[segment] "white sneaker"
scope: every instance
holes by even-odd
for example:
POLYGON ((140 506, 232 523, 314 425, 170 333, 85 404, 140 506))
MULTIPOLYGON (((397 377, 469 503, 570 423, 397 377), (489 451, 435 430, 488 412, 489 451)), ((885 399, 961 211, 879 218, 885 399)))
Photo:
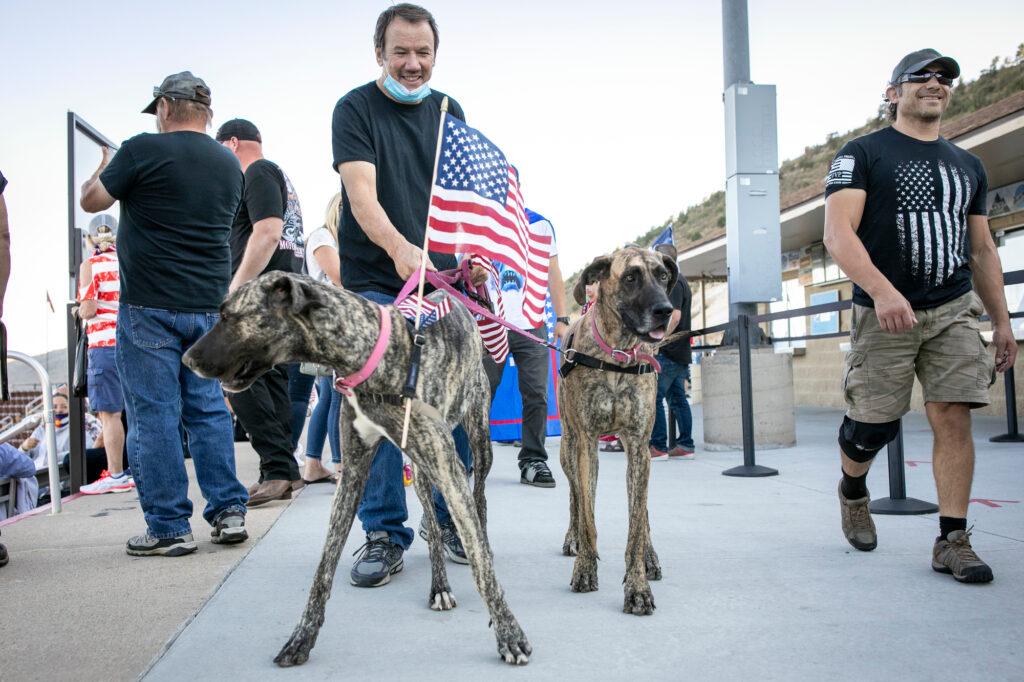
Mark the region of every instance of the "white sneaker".
POLYGON ((108 471, 104 470, 98 480, 90 484, 82 486, 80 489, 81 494, 92 495, 111 493, 118 493, 129 492, 135 488, 135 484, 133 478, 129 475, 122 476, 116 478, 111 476, 108 471))

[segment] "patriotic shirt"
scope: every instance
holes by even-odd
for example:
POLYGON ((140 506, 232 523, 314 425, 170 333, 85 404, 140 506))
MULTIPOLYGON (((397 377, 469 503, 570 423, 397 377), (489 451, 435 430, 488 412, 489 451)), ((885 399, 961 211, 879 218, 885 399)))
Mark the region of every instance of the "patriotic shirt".
MULTIPOLYGON (((889 127, 848 142, 836 155, 826 180, 825 196, 849 187, 867 191, 864 212, 857 232, 873 263, 915 309, 933 308, 971 291, 970 249, 967 216, 986 214, 987 177, 980 159, 940 137, 934 141, 919 141, 889 127)), ((859 287, 854 285, 854 303, 873 307, 872 299, 859 287)))
POLYGON ((86 260, 92 266, 92 277, 90 282, 80 284, 79 301, 95 300, 97 304, 97 315, 86 322, 86 328, 89 348, 115 347, 116 343, 116 329, 120 291, 119 265, 116 251, 112 249, 107 251, 100 251, 86 260))

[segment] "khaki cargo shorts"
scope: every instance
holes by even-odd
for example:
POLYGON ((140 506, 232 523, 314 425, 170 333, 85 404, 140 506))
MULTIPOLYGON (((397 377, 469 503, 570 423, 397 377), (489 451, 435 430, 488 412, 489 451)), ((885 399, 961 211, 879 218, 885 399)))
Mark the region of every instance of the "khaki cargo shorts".
POLYGON ((988 390, 995 380, 994 358, 980 332, 979 317, 984 311, 980 298, 973 291, 933 309, 915 311, 918 322, 911 331, 900 334, 889 334, 881 328, 874 309, 854 304, 850 351, 847 355, 842 386, 850 419, 867 423, 883 423, 898 419, 909 411, 915 373, 921 383, 925 402, 968 403, 973 409, 989 404, 988 390))

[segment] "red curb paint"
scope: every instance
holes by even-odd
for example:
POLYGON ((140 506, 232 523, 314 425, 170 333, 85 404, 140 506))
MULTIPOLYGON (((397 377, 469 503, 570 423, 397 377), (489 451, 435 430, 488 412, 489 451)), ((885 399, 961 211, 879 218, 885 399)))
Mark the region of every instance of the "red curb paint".
MULTIPOLYGON (((28 512, 0 521, 0 527, 10 525, 26 518, 40 514, 51 509, 53 503, 48 504, 34 509, 28 512)), ((62 504, 69 502, 83 496, 83 493, 78 493, 65 497, 61 498, 62 504)))
POLYGON ((984 498, 971 498, 968 503, 978 503, 993 508, 1001 508, 1002 504, 1016 504, 1020 501, 1012 500, 999 500, 984 498))

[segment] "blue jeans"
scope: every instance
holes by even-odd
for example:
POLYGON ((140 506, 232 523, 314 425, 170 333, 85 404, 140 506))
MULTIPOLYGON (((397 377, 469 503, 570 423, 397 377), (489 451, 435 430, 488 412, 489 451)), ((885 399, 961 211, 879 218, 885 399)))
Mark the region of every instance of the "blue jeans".
POLYGON ((312 390, 316 377, 299 372, 299 363, 289 363, 288 368, 289 381, 288 388, 292 414, 291 425, 291 444, 293 451, 297 447, 306 419, 306 415, 312 390))
POLYGON ((229 511, 246 512, 247 492, 236 476, 232 423, 218 380, 200 378, 181 362, 183 354, 217 322, 216 312, 199 313, 147 308, 122 303, 117 325, 117 367, 123 386, 128 422, 127 438, 129 461, 150 536, 161 539, 191 533, 192 502, 188 499, 188 481, 179 426, 183 425, 188 434, 190 449, 198 483, 207 502, 202 516, 212 525, 219 515, 229 511))
MULTIPOLYGON (((378 447, 372 462, 363 497, 357 512, 365 532, 384 531, 388 532, 390 540, 406 549, 412 544, 415 532, 404 525, 408 517, 403 478, 403 465, 402 452, 393 444, 385 439, 378 447)), ((460 425, 453 432, 457 454, 469 472, 472 467, 472 456, 467 435, 460 425)), ((433 492, 435 508, 440 523, 448 523, 450 519, 446 504, 435 488, 433 492)), ((395 296, 374 291, 356 292, 368 300, 383 304, 393 303, 395 296)))
POLYGON ((334 390, 332 384, 332 377, 317 377, 318 401, 310 418, 307 435, 306 452, 306 458, 321 460, 325 439, 329 441, 331 452, 331 461, 336 464, 340 463, 341 455, 339 425, 341 394, 334 390))
POLYGON ((690 376, 689 365, 680 364, 668 358, 663 354, 659 354, 657 358, 663 368, 658 377, 655 418, 650 444, 663 451, 668 449, 667 427, 663 401, 667 398, 669 408, 676 417, 679 433, 677 445, 692 451, 694 447, 692 435, 692 416, 685 392, 685 382, 690 376))

